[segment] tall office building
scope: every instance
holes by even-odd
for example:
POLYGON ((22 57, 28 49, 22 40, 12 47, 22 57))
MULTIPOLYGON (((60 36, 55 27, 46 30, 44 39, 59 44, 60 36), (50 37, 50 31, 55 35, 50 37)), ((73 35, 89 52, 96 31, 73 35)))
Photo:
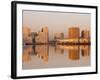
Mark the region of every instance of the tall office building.
POLYGON ((81 33, 81 38, 84 39, 86 39, 89 43, 90 41, 90 31, 86 30, 83 30, 81 33))
POLYGON ((37 42, 36 41, 35 39, 36 37, 37 35, 38 37, 38 33, 36 32, 31 32, 32 42, 33 43, 37 42))
POLYGON ((68 38, 71 39, 79 39, 80 35, 80 29, 77 27, 72 27, 70 28, 69 29, 68 34, 68 38))
POLYGON ((81 35, 82 38, 90 38, 90 31, 86 30, 82 30, 81 35))
POLYGON ((38 37, 37 35, 35 39, 36 41, 36 43, 48 43, 49 39, 49 34, 48 27, 44 27, 41 29, 42 30, 37 33, 38 37))
POLYGON ((81 37, 80 42, 83 43, 90 43, 90 31, 88 30, 82 30, 81 33, 81 37))
POLYGON ((28 27, 24 27, 22 28, 23 38, 23 42, 26 43, 31 43, 32 41, 31 33, 31 29, 28 27))
POLYGON ((70 29, 69 27, 68 34, 68 39, 69 39, 71 43, 79 43, 80 33, 80 31, 79 27, 71 27, 70 29))

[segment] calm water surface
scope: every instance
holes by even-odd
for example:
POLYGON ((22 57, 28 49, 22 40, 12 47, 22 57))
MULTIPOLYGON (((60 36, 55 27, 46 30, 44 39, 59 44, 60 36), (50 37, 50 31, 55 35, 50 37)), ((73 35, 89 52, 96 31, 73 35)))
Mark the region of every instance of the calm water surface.
POLYGON ((22 64, 23 62, 22 67, 24 69, 34 69, 49 68, 56 68, 71 67, 79 67, 86 66, 90 66, 90 46, 88 45, 80 45, 82 46, 78 45, 54 45, 56 46, 52 45, 26 45, 28 46, 24 46, 23 49, 22 64))

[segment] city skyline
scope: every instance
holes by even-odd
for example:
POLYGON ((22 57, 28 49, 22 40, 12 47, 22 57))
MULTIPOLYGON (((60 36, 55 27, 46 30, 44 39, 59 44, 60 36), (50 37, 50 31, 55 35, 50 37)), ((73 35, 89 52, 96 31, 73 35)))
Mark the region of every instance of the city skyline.
POLYGON ((90 26, 91 19, 90 21, 91 16, 90 14, 68 13, 63 13, 45 12, 27 11, 23 11, 23 49, 23 57, 22 55, 23 66, 22 64, 23 69, 43 68, 47 68, 62 67, 69 67, 86 66, 90 66, 90 57, 91 39, 91 24, 90 26), (31 64, 28 64, 29 63, 31 64))
POLYGON ((42 29, 40 28, 47 26, 49 29, 49 38, 51 41, 54 37, 53 38, 54 33, 59 32, 63 32, 66 37, 68 35, 67 31, 69 27, 73 27, 76 26, 80 28, 81 30, 84 29, 90 30, 91 28, 90 29, 91 25, 90 26, 91 22, 90 24, 91 20, 91 15, 89 14, 84 14, 80 13, 82 14, 74 13, 63 13, 63 12, 61 13, 57 12, 59 13, 49 12, 44 12, 28 11, 23 11, 23 26, 25 26, 30 27, 33 32, 37 32, 38 31, 42 29))
POLYGON ((67 44, 71 44, 69 45, 73 44, 77 45, 78 43, 78 45, 83 44, 91 44, 91 40, 90 31, 88 30, 80 30, 80 28, 78 27, 72 27, 68 28, 68 33, 67 31, 68 35, 69 36, 65 36, 63 32, 56 33, 53 35, 53 39, 51 41, 49 38, 49 31, 48 27, 44 27, 40 30, 36 32, 32 32, 30 28, 28 27, 23 27, 23 43, 26 44, 30 44, 34 45, 41 44, 52 44, 50 43, 57 44, 62 44, 60 45, 65 44, 66 45, 67 44))

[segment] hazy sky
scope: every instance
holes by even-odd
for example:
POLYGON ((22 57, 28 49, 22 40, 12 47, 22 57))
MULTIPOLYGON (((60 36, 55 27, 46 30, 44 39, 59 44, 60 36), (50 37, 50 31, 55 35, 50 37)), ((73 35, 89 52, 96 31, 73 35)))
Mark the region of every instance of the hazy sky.
POLYGON ((69 13, 65 12, 67 13, 59 12, 49 12, 39 11, 41 12, 37 11, 29 11, 25 10, 24 12, 23 10, 23 26, 26 26, 31 27, 32 31, 35 32, 39 32, 37 31, 41 30, 42 27, 47 26, 48 26, 49 32, 49 38, 52 39, 54 38, 54 33, 57 32, 63 32, 65 37, 67 36, 68 32, 68 28, 71 27, 75 26, 76 27, 80 27, 81 30, 86 29, 90 30, 91 24, 91 14, 77 13, 69 13))

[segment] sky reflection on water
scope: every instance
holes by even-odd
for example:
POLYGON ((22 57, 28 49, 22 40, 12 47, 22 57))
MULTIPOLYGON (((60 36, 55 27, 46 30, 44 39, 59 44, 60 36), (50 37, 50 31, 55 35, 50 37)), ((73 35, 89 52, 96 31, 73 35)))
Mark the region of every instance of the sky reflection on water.
POLYGON ((71 67, 77 67, 86 66, 90 66, 90 45, 54 45, 56 46, 52 45, 35 45, 31 46, 33 45, 28 45, 23 47, 22 62, 23 63, 22 66, 23 69, 34 69, 49 68, 56 68, 71 67))

